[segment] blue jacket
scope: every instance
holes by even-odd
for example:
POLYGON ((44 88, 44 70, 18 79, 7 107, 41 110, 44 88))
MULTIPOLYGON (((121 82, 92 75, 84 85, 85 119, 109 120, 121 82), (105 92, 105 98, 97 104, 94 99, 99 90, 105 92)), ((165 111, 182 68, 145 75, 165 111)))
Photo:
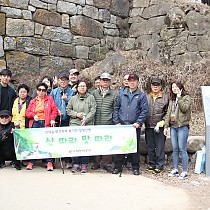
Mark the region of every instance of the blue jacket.
POLYGON ((120 123, 124 125, 133 124, 133 123, 137 123, 142 126, 146 119, 148 114, 148 105, 146 95, 137 88, 131 95, 129 92, 129 88, 126 88, 122 94, 119 94, 114 107, 113 120, 114 124, 116 124, 120 123))
POLYGON ((62 96, 63 92, 61 88, 59 87, 54 89, 53 89, 50 94, 50 96, 52 96, 58 108, 63 114, 61 119, 64 120, 68 120, 69 118, 68 114, 67 116, 66 108, 71 97, 74 95, 75 91, 68 87, 64 90, 64 94, 67 94, 67 99, 66 101, 62 100, 62 96))

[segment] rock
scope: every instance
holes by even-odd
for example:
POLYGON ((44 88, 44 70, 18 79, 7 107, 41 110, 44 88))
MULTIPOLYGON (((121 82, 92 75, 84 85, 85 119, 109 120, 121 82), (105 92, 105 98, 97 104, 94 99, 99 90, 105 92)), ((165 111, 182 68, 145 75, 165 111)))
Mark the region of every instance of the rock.
POLYGON ((5 35, 6 27, 6 15, 4 13, 0 13, 0 35, 5 35))
POLYGON ((3 57, 4 55, 3 41, 3 39, 1 35, 0 38, 0 57, 3 57))
POLYGON ((117 16, 123 17, 124 18, 128 17, 129 11, 129 1, 127 0, 113 0, 111 1, 110 12, 113 14, 117 16))
POLYGON ((13 37, 5 37, 4 40, 4 50, 16 50, 16 39, 13 37))
POLYGON ((108 9, 106 10, 110 9, 111 1, 112 0, 93 0, 93 6, 97 7, 98 8, 99 8, 108 9))
POLYGON ((150 3, 150 0, 133 0, 133 5, 134 9, 136 7, 148 7, 150 3))
POLYGON ((32 15, 31 11, 26 10, 22 10, 22 15, 23 19, 33 20, 32 19, 32 15))
POLYGON ((106 55, 108 51, 108 48, 105 46, 101 47, 100 45, 96 45, 91 47, 90 46, 89 55, 89 59, 92 60, 97 61, 105 59, 106 55))
POLYGON ((90 37, 97 38, 102 38, 103 36, 103 28, 102 24, 98 22, 87 17, 81 16, 74 16, 70 18, 71 26, 72 33, 76 35, 76 34, 78 35, 90 37))
POLYGON ((77 45, 91 46, 95 45, 100 44, 100 40, 97 38, 87 37, 77 36, 73 36, 72 44, 77 45))
POLYGON ((122 65, 125 61, 125 57, 121 54, 120 53, 116 53, 112 55, 113 56, 108 57, 101 62, 97 68, 101 73, 106 72, 110 73, 112 75, 114 71, 114 69, 118 66, 122 65))
POLYGON ((119 30, 119 36, 123 38, 127 38, 129 36, 128 31, 129 33, 129 29, 128 18, 123 18, 125 19, 118 17, 116 21, 116 25, 118 26, 119 30))
POLYGON ((57 10, 57 5, 53 4, 48 4, 48 10, 52 12, 56 12, 57 10))
POLYGON ((60 14, 54 12, 50 12, 46 10, 42 9, 37 9, 34 14, 33 16, 33 20, 36 22, 40 23, 44 25, 57 26, 61 26, 62 24, 62 19, 60 14))
POLYGON ((205 16, 200 14, 200 13, 194 11, 190 11, 186 16, 186 21, 188 29, 189 27, 189 32, 191 35, 195 35, 195 34, 199 35, 206 34, 210 29, 210 20, 209 16, 205 16))
POLYGON ((55 41, 67 43, 71 43, 72 41, 72 35, 69 29, 64 29, 60 27, 48 26, 47 25, 44 29, 44 31, 42 36, 44 39, 48 39, 52 41, 55 41))
POLYGON ((49 40, 33 38, 31 37, 19 37, 21 38, 16 38, 17 48, 20 51, 32 54, 41 55, 47 55, 49 54, 49 50, 50 42, 49 40))
POLYGON ((0 60, 0 72, 1 70, 6 68, 6 61, 4 60, 0 60))
POLYGON ((83 46, 76 46, 76 58, 83 59, 88 59, 89 47, 83 46))
POLYGON ((18 33, 18 36, 33 36, 34 34, 34 22, 33 22, 29 20, 15 19, 7 18, 6 33, 7 36, 17 36, 18 33))
POLYGON ((37 23, 35 23, 35 34, 38 35, 42 35, 43 33, 44 25, 37 23))
POLYGON ((6 17, 13 18, 21 18, 22 17, 22 13, 20 9, 18 9, 7 7, 3 7, 1 8, 1 12, 2 12, 6 14, 6 17))
POLYGON ((25 53, 21 52, 6 52, 6 55, 7 65, 13 72, 14 77, 20 77, 35 73, 39 73, 39 57, 25 53))
MULTIPOLYGON (((58 70, 62 71, 63 72, 68 72, 72 67, 73 69, 73 62, 71 58, 58 57, 52 56, 42 56, 40 60, 40 71, 42 72, 46 72, 46 74, 50 74, 48 73, 50 70, 54 72, 58 72, 58 70)), ((57 75, 57 74, 58 73, 54 74, 57 75)))
POLYGON ((10 4, 5 6, 9 6, 22 9, 27 9, 28 7, 29 0, 10 0, 8 1, 9 3, 10 4))
POLYGON ((175 8, 170 9, 164 20, 166 25, 168 26, 166 27, 175 28, 185 28, 186 26, 186 16, 184 12, 184 11, 177 7, 173 7, 175 8))
POLYGON ((42 0, 43 2, 51 4, 56 4, 58 0, 42 0))
POLYGON ((187 148, 189 153, 195 153, 196 151, 201 149, 201 148, 205 143, 205 137, 203 136, 189 136, 187 142, 187 148))
POLYGON ((86 2, 84 1, 86 0, 66 0, 69 2, 77 4, 84 6, 86 2))
POLYGON ((69 15, 65 14, 62 14, 62 27, 65 28, 70 28, 69 21, 70 20, 69 15))
POLYGON ((77 8, 75 4, 67 2, 62 1, 58 1, 57 7, 57 11, 61 13, 66 13, 70 15, 76 15, 77 11, 77 8))
POLYGON ((76 57, 76 53, 75 46, 69 45, 71 44, 67 44, 56 42, 51 42, 50 49, 50 55, 55 56, 67 57, 72 58, 72 57, 74 58, 76 57))
POLYGON ((30 4, 35 7, 38 8, 47 9, 48 7, 49 6, 45 3, 39 0, 30 0, 30 4))
POLYGON ((98 18, 98 9, 92 6, 86 5, 83 9, 83 15, 84 15, 93 19, 97 20, 98 18))
POLYGON ((105 9, 99 9, 98 18, 100 21, 109 22, 110 22, 111 15, 109 11, 105 9))

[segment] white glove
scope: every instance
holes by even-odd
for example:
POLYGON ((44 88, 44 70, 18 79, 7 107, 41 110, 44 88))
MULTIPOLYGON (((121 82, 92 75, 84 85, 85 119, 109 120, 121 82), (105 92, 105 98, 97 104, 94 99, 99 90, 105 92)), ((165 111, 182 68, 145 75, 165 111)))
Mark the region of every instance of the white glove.
POLYGON ((55 122, 56 121, 52 120, 51 119, 50 124, 53 128, 55 126, 55 122))
POLYGON ((157 133, 161 132, 160 131, 159 127, 158 122, 154 129, 155 132, 157 133))

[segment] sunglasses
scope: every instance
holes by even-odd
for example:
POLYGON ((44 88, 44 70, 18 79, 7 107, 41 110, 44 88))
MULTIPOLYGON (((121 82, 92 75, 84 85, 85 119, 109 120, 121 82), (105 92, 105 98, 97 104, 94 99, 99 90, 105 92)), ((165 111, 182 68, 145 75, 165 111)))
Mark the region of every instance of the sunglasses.
POLYGON ((41 92, 46 92, 46 89, 38 88, 37 90, 41 92))
POLYGON ((3 118, 8 119, 9 119, 10 116, 7 115, 3 116, 5 115, 1 116, 0 117, 0 118, 5 119, 3 118))

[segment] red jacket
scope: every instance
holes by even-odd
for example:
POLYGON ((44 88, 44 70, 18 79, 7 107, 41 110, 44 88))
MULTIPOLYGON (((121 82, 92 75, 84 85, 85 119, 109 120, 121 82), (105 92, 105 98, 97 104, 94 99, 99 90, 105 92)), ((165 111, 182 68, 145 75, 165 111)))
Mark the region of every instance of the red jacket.
MULTIPOLYGON (((45 123, 45 127, 50 127, 50 122, 51 120, 55 120, 58 114, 58 109, 52 97, 50 96, 45 96, 44 99, 44 105, 45 123)), ((31 100, 29 105, 26 111, 26 117, 29 118, 29 128, 31 128, 33 124, 34 120, 36 105, 36 98, 32 99, 34 100, 31 100)))

